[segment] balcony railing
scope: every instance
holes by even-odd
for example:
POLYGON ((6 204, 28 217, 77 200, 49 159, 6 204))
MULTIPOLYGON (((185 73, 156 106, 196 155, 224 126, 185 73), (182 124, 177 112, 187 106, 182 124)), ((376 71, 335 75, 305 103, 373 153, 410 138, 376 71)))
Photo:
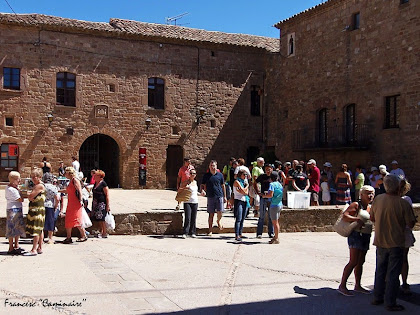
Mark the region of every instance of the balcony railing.
POLYGON ((318 129, 312 129, 306 128, 298 130, 294 130, 293 133, 292 146, 293 150, 319 149, 324 148, 334 148, 338 149, 343 148, 349 148, 368 149, 371 141, 371 133, 369 133, 371 126, 366 124, 358 124, 360 125, 348 126, 338 126, 328 127, 322 130, 318 129))

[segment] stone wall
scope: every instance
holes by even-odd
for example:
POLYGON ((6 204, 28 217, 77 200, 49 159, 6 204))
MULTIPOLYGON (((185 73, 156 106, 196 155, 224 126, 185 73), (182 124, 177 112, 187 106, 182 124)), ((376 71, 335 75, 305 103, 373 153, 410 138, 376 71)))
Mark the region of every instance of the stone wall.
MULTIPOLYGON (((177 235, 182 234, 183 218, 183 211, 157 211, 153 212, 126 214, 115 214, 116 228, 112 234, 121 235, 177 235)), ((301 209, 287 209, 283 210, 280 218, 280 232, 332 232, 334 223, 336 222, 341 210, 333 207, 321 207, 303 210, 301 209)), ((56 224, 58 231, 55 235, 64 237, 66 235, 64 225, 64 219, 59 218, 56 224)), ((6 218, 0 216, 0 236, 5 236, 6 218)), ((244 227, 244 233, 256 233, 256 226, 254 227, 244 227)), ((414 204, 413 206, 416 217, 420 216, 420 204, 414 204)), ((225 226, 222 233, 234 233, 234 227, 225 226)), ((198 228, 196 233, 203 234, 207 233, 207 228, 198 228)), ((88 231, 99 230, 96 221, 88 231)), ((420 230, 420 221, 415 225, 414 230, 420 230)), ((73 229, 73 236, 79 236, 77 229, 73 229)), ((214 233, 220 232, 216 227, 214 233)))
POLYGON ((22 89, 18 91, 0 89, 0 111, 1 115, 0 134, 2 143, 18 143, 20 151, 19 170, 27 177, 32 166, 38 165, 43 156, 48 156, 55 172, 61 159, 69 166, 72 155, 77 155, 84 141, 91 135, 104 134, 114 138, 120 150, 119 162, 120 186, 127 188, 138 188, 138 147, 147 147, 147 188, 167 188, 166 171, 166 150, 169 144, 182 146, 185 156, 190 156, 202 175, 210 159, 217 159, 223 167, 231 155, 244 157, 248 146, 262 147, 261 117, 250 116, 250 90, 252 85, 264 86, 265 60, 266 52, 261 49, 223 44, 166 42, 162 39, 126 39, 116 38, 111 35, 69 32, 11 25, 0 25, 0 67, 21 67, 22 89), (56 105, 56 72, 70 72, 76 74, 76 107, 56 105), (159 77, 165 79, 165 110, 155 110, 148 106, 148 77, 159 77), (95 118, 94 105, 107 105, 110 118, 95 118), (197 110, 201 106, 207 111, 199 126, 195 124, 197 110), (15 127, 5 127, 4 116, 13 116, 15 127), (50 127, 46 117, 53 113, 54 119, 50 127), (74 129, 73 135, 67 135, 66 130, 70 127, 74 129), (151 119, 151 126, 146 129, 145 120, 151 119), (109 84, 113 84, 116 91, 110 91, 109 84))
MULTIPOLYGON (((397 160, 413 186, 413 196, 420 200, 420 155, 416 145, 420 139, 419 125, 420 119, 420 70, 419 59, 420 43, 418 34, 420 30, 418 1, 411 1, 401 6, 399 0, 384 1, 380 0, 332 0, 277 24, 281 34, 281 47, 277 62, 270 63, 270 67, 267 71, 267 90, 270 91, 266 101, 270 106, 270 116, 267 129, 269 130, 267 144, 276 148, 276 153, 281 160, 301 159, 307 161, 312 157, 321 165, 326 161, 330 161, 337 172, 341 163, 347 163, 353 171, 358 162, 367 168, 384 164, 389 167, 392 160, 397 160), (360 126, 367 125, 368 147, 346 145, 293 150, 293 131, 305 129, 310 130, 318 128, 317 116, 320 109, 327 108, 327 125, 331 133, 339 126, 345 125, 345 107, 350 104, 356 104, 355 123, 360 126), (399 128, 385 129, 385 96, 400 95, 398 107, 399 115, 399 128), (288 34, 295 34, 295 51, 293 56, 288 55, 288 34), (352 15, 360 11, 360 28, 353 30, 352 15)), ((335 138, 336 134, 329 134, 330 138, 335 138)))

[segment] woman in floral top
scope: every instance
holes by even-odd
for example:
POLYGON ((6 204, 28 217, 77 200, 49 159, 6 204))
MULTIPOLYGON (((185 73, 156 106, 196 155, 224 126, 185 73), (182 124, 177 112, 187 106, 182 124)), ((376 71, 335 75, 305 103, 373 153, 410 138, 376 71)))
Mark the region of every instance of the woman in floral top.
POLYGON ((107 238, 107 234, 105 220, 106 215, 110 211, 109 206, 109 190, 107 185, 104 180, 105 174, 102 170, 97 170, 94 175, 95 179, 95 185, 93 189, 92 215, 92 219, 99 222, 101 230, 101 234, 98 235, 99 238, 107 238))

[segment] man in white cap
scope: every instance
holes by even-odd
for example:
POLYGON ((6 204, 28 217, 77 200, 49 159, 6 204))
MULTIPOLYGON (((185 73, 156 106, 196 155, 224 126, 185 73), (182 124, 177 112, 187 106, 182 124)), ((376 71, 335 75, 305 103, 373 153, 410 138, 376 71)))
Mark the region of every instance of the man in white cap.
POLYGON ((308 176, 310 183, 309 191, 311 194, 311 206, 319 206, 318 196, 320 187, 320 171, 318 167, 316 166, 316 162, 314 159, 310 159, 307 163, 308 167, 308 176))
POLYGON ((400 177, 400 179, 405 179, 405 175, 404 171, 400 168, 399 167, 398 162, 395 160, 394 159, 391 163, 391 165, 392 169, 390 173, 392 174, 400 177))

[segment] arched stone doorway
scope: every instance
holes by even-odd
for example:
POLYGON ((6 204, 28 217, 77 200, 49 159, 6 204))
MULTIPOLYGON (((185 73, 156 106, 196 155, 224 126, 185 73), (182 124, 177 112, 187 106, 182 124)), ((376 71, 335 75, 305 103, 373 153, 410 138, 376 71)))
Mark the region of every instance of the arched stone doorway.
POLYGON ((94 134, 86 139, 83 143, 79 151, 79 159, 81 166, 81 168, 85 175, 90 179, 90 170, 95 168, 103 170, 106 175, 105 180, 109 187, 113 188, 118 187, 120 182, 119 177, 119 147, 116 141, 109 136, 102 134, 94 134))

